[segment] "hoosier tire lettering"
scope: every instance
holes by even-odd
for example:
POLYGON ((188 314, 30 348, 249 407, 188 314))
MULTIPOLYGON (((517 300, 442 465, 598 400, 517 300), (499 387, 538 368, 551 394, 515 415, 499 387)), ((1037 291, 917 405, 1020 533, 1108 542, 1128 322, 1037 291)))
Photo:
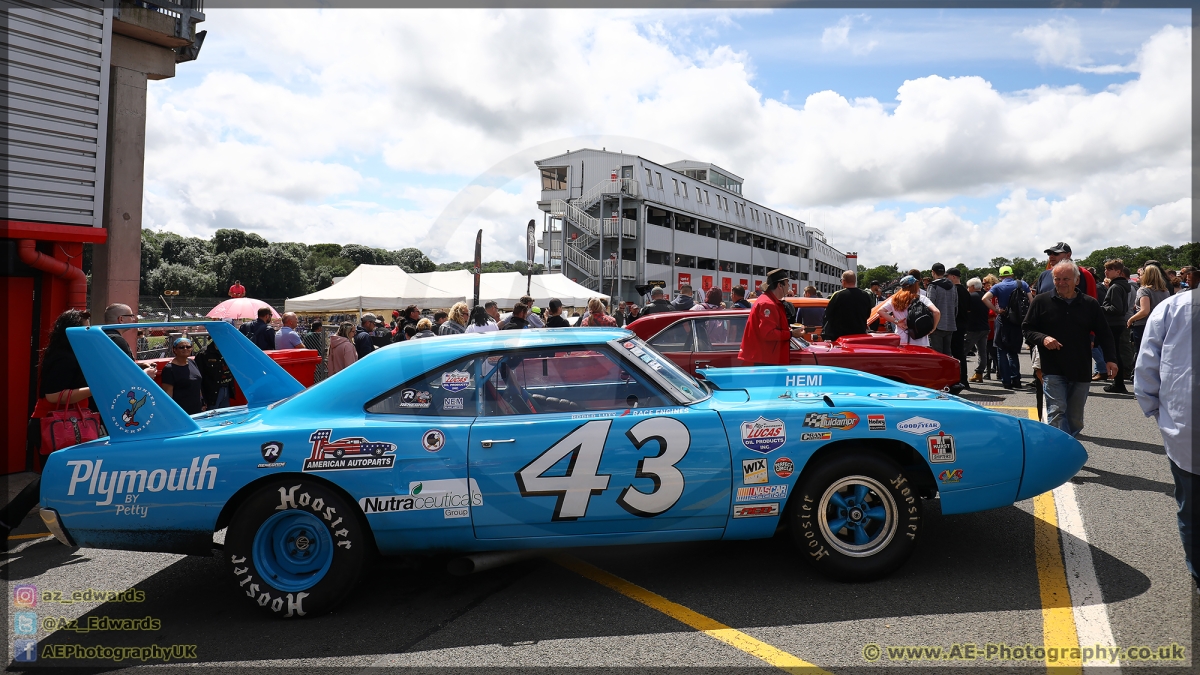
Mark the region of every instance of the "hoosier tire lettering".
POLYGON ((903 469, 888 457, 867 450, 857 449, 827 458, 804 477, 788 505, 793 540, 804 554, 803 558, 824 575, 843 581, 867 581, 885 576, 902 566, 915 549, 921 525, 921 500, 903 469))
POLYGON ((315 481, 292 479, 270 482, 251 496, 239 507, 230 524, 226 539, 226 553, 238 592, 261 610, 281 618, 294 618, 324 614, 347 596, 357 582, 364 565, 368 546, 356 508, 332 489, 315 481))

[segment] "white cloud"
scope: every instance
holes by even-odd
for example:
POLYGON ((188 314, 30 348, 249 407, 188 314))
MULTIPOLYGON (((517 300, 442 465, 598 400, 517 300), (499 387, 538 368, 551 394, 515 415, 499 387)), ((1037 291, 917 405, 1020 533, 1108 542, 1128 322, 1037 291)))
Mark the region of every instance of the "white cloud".
POLYGON ((1132 66, 1113 64, 1098 66, 1091 66, 1092 60, 1086 53, 1078 23, 1071 18, 1051 20, 1038 25, 1025 27, 1014 35, 1033 43, 1036 47, 1035 58, 1039 64, 1051 66, 1063 66, 1082 72, 1098 74, 1111 74, 1129 72, 1135 72, 1132 66))
MULTIPOLYGON (((654 14, 599 11, 210 11, 211 39, 195 68, 212 58, 207 76, 188 89, 168 81, 151 84, 148 110, 146 226, 205 235, 219 227, 243 227, 273 239, 367 243, 380 246, 436 245, 441 260, 469 258, 475 229, 484 228, 491 258, 523 258, 523 226, 531 217, 541 224, 532 160, 587 145, 636 152, 665 163, 686 156, 708 159, 746 177, 747 197, 798 215, 821 214, 832 246, 860 252, 862 262, 982 262, 992 255, 1038 253, 1043 243, 1073 236, 1076 250, 1113 243, 1181 243, 1190 227, 1191 31, 1168 26, 1145 42, 1131 64, 1132 79, 1101 92, 1050 86, 1004 94, 980 77, 919 77, 900 84, 894 104, 827 91, 810 93, 799 108, 761 94, 749 55, 722 44, 700 49, 690 38, 704 29, 654 14), (975 222, 940 203, 959 197, 994 197, 998 215, 975 222), (875 207, 882 200, 928 204, 908 212, 875 207), (494 172, 460 200, 457 189, 485 170, 494 172), (467 209, 439 217, 450 203, 467 209)), ((1091 69, 1077 28, 1066 24, 1028 33, 1048 62, 1091 69)), ((870 49, 850 31, 863 17, 845 17, 822 36, 832 50, 870 49)))
POLYGON ((822 33, 821 42, 822 49, 827 51, 848 50, 857 55, 864 55, 870 53, 879 43, 875 40, 865 40, 851 41, 850 36, 850 31, 856 21, 864 24, 870 20, 870 16, 861 14, 856 16, 844 16, 836 24, 824 28, 822 33))

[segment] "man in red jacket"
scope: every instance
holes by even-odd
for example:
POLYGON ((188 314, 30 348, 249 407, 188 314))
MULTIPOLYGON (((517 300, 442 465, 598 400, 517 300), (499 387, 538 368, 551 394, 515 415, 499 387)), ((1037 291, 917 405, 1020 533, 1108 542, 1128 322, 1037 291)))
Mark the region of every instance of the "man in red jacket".
POLYGON ((790 361, 790 338, 803 336, 804 327, 791 328, 781 300, 788 295, 790 283, 787 271, 777 269, 770 272, 759 296, 752 307, 742 339, 739 356, 744 365, 788 365, 790 361))

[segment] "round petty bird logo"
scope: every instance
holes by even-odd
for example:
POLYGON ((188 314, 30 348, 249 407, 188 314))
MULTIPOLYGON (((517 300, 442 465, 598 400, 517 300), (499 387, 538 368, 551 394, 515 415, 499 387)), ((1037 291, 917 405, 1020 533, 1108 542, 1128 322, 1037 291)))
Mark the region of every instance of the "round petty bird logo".
POLYGON ((135 386, 121 391, 113 400, 110 406, 108 417, 111 423, 110 428, 125 433, 138 433, 145 430, 153 420, 156 406, 156 402, 152 393, 147 389, 135 386))
POLYGON ((430 429, 423 435, 422 442, 424 449, 430 452, 437 452, 441 450, 444 445, 445 439, 444 434, 441 430, 435 429, 430 429))

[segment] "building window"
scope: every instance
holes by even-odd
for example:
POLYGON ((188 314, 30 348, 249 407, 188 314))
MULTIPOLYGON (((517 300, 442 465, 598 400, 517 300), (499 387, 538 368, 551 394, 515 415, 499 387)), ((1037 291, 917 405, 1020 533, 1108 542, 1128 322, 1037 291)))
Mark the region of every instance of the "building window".
POLYGON ((698 186, 696 189, 696 199, 698 203, 702 203, 701 194, 701 190, 698 186))
POLYGON ((766 276, 767 271, 765 266, 753 266, 753 274, 756 276, 766 276))
POLYGON ((715 271, 717 268, 716 263, 718 262, 714 259, 704 258, 699 258, 697 262, 697 269, 711 270, 715 271))
POLYGON ((751 268, 749 264, 745 263, 736 263, 735 266, 736 273, 740 274, 744 274, 748 275, 751 274, 751 268))
POLYGON ((685 199, 688 198, 688 187, 686 183, 687 182, 682 182, 682 195, 685 199))
POLYGON ((652 173, 650 168, 646 166, 645 170, 647 181, 648 187, 652 187, 653 185, 652 173))
POLYGON ((656 250, 646 249, 646 262, 651 264, 670 265, 671 257, 669 252, 655 251, 656 250))
POLYGON ((553 190, 567 190, 567 167, 554 167, 552 168, 541 168, 542 182, 542 190, 550 191, 553 190))
POLYGON ((678 195, 679 193, 679 187, 678 180, 672 177, 672 181, 674 185, 674 194, 678 195))
POLYGON ((661 172, 655 172, 657 180, 657 186, 659 189, 663 189, 663 185, 662 176, 661 172))

